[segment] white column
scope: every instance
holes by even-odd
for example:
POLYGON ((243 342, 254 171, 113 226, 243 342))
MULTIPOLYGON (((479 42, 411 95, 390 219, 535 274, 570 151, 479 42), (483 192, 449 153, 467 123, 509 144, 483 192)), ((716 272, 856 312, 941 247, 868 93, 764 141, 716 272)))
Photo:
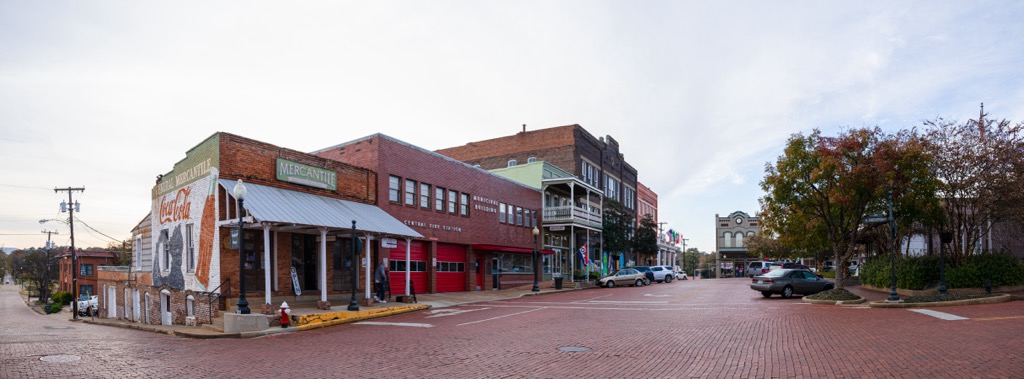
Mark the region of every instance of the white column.
POLYGON ((411 251, 411 239, 407 237, 405 241, 406 245, 405 266, 405 274, 404 278, 405 284, 405 295, 411 295, 410 287, 411 277, 410 269, 411 251))
POLYGON ((270 224, 264 222, 263 226, 264 248, 264 255, 265 291, 265 304, 271 304, 271 268, 276 267, 276 263, 271 261, 270 246, 270 224))
POLYGON ((321 296, 320 297, 320 301, 325 302, 327 301, 326 269, 326 252, 327 232, 327 228, 322 227, 318 229, 321 231, 320 255, 319 259, 320 265, 319 279, 321 296))
POLYGON ((364 238, 365 253, 366 259, 366 264, 364 272, 365 280, 365 298, 370 299, 372 295, 371 293, 372 289, 371 267, 373 262, 371 258, 370 249, 371 238, 369 235, 365 235, 364 238))

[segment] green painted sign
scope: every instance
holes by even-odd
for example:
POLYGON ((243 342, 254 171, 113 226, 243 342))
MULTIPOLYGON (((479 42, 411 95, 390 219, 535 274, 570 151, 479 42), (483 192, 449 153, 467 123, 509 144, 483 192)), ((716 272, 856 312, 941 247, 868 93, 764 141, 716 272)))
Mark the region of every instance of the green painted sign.
POLYGON ((277 158, 276 163, 276 179, 283 181, 323 189, 336 190, 337 178, 337 172, 315 167, 281 158, 277 158))

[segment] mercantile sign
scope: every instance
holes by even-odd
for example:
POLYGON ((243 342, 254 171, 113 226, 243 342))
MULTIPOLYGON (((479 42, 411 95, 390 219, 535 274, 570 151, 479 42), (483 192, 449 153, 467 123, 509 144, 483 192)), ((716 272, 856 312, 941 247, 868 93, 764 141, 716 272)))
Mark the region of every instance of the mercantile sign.
POLYGON ((336 190, 337 174, 335 171, 319 168, 281 158, 277 158, 276 163, 276 179, 283 181, 323 189, 336 190))

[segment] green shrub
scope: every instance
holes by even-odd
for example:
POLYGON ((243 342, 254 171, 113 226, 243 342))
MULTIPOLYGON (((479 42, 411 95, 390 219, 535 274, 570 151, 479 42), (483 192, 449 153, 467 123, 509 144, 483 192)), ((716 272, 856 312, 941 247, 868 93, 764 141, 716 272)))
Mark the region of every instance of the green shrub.
POLYGON ((836 274, 836 270, 832 270, 828 271, 820 271, 815 274, 817 274, 821 276, 823 278, 831 279, 835 279, 836 274))
POLYGON ((63 307, 64 304, 58 303, 53 303, 46 307, 46 312, 49 314, 57 313, 60 312, 63 307))
MULTIPOLYGON (((1008 285, 1024 285, 1024 263, 1015 257, 1003 254, 981 254, 967 257, 958 267, 950 267, 950 261, 946 260, 946 282, 948 288, 983 288, 985 279, 989 279, 993 287, 1008 285)), ((921 290, 940 280, 938 256, 916 256, 912 257, 899 257, 896 261, 897 288, 921 290)), ((862 283, 881 288, 890 288, 890 261, 888 256, 876 256, 868 260, 861 268, 860 278, 862 283)))
POLYGON ((589 275, 589 279, 592 280, 598 280, 601 278, 601 274, 597 272, 591 272, 589 275))
POLYGON ((71 293, 66 291, 58 291, 51 296, 53 303, 66 305, 70 303, 73 299, 71 293))

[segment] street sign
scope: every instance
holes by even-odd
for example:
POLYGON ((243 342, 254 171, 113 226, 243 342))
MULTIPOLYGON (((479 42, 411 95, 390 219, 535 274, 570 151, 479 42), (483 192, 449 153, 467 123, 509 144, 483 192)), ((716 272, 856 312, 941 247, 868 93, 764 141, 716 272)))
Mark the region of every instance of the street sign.
POLYGON ((397 240, 393 238, 385 238, 387 237, 380 239, 381 243, 381 247, 384 248, 397 248, 397 240))
POLYGON ((884 223, 889 221, 888 215, 876 214, 872 214, 862 219, 862 222, 866 224, 873 224, 884 223))

